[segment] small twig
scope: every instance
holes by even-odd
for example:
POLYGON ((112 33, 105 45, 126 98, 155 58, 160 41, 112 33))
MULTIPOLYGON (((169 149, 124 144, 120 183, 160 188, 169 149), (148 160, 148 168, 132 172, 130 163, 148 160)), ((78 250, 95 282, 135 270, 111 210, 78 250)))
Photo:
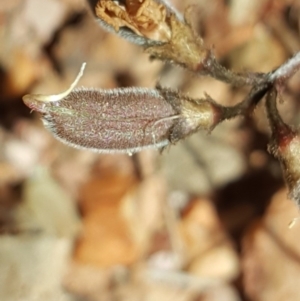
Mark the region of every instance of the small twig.
POLYGON ((257 87, 253 87, 249 94, 247 95, 245 99, 236 105, 235 106, 227 107, 223 107, 223 112, 222 120, 226 120, 234 118, 240 115, 245 115, 249 114, 258 103, 265 95, 271 86, 265 82, 257 87))
POLYGON ((276 103, 277 97, 277 93, 278 95, 276 88, 272 88, 268 93, 267 95, 266 102, 266 106, 267 114, 272 132, 272 137, 275 141, 278 144, 283 142, 281 141, 287 141, 291 139, 294 135, 295 134, 292 130, 288 125, 284 123, 280 115, 279 114, 276 103))
POLYGON ((299 52, 295 55, 285 63, 278 68, 274 71, 269 74, 269 80, 270 82, 274 82, 278 80, 283 81, 285 81, 294 75, 300 68, 300 52, 299 52))
POLYGON ((266 105, 267 113, 272 131, 276 131, 279 125, 283 125, 283 122, 280 116, 279 115, 278 110, 276 104, 277 95, 277 91, 274 89, 272 89, 268 94, 266 100, 266 105))
POLYGON ((221 65, 216 59, 212 51, 209 51, 209 54, 205 60, 199 66, 199 74, 203 73, 216 79, 232 85, 236 87, 248 85, 256 85, 260 84, 266 80, 266 74, 262 73, 247 72, 245 73, 237 73, 230 70, 221 65))
POLYGON ((286 126, 282 120, 277 110, 276 104, 277 92, 279 89, 281 84, 294 75, 300 68, 300 51, 295 56, 271 73, 267 74, 255 73, 252 75, 238 74, 224 68, 212 57, 212 61, 209 65, 209 71, 214 77, 226 82, 232 82, 238 85, 253 85, 252 89, 245 99, 236 105, 231 107, 223 107, 223 120, 227 119, 231 119, 239 115, 245 115, 249 113, 268 92, 268 95, 266 105, 269 119, 272 127, 276 126, 276 131, 284 131, 286 126), (273 88, 275 84, 278 88, 273 88))

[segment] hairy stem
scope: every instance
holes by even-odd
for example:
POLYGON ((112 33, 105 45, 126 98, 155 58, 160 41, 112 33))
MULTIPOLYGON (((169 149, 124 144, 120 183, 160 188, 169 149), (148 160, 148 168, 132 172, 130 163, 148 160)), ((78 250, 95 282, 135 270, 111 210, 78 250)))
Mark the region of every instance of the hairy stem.
POLYGON ((298 52, 290 59, 289 60, 274 71, 269 74, 269 80, 270 82, 274 82, 277 80, 281 80, 285 81, 294 75, 300 68, 300 52, 298 52))
POLYGON ((234 106, 228 107, 223 107, 223 113, 222 120, 226 120, 234 118, 238 116, 239 115, 246 115, 250 113, 257 104, 265 95, 269 89, 271 87, 267 84, 265 83, 258 86, 252 88, 250 92, 243 101, 234 106))
POLYGON ((247 72, 245 73, 237 73, 230 70, 221 65, 216 59, 212 51, 209 51, 209 55, 207 57, 199 66, 199 74, 203 73, 212 77, 216 79, 232 85, 236 87, 248 85, 258 85, 266 80, 266 74, 262 73, 247 72))
POLYGON ((274 139, 278 142, 280 141, 284 141, 291 138, 294 134, 294 133, 288 125, 284 123, 280 115, 279 114, 276 103, 277 97, 277 92, 275 88, 274 88, 268 92, 266 100, 266 106, 267 114, 272 133, 273 139, 274 139))

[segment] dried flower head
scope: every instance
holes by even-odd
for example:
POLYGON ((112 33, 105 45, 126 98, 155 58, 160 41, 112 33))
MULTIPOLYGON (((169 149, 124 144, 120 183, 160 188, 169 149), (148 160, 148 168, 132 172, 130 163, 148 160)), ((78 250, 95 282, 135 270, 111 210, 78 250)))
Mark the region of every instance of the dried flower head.
POLYGON ((194 32, 187 20, 184 21, 165 1, 160 0, 126 0, 122 1, 104 0, 99 0, 94 11, 101 25, 109 31, 112 31, 134 43, 144 46, 151 57, 166 61, 172 62, 195 71, 199 70, 211 52, 204 48, 202 39, 194 32))

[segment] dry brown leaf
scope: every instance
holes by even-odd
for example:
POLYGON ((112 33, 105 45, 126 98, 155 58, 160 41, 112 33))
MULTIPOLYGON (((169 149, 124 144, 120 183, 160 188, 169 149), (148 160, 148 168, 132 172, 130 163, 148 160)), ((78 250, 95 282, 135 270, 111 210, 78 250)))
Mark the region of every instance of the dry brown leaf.
POLYGON ((100 267, 108 267, 116 265, 129 265, 137 260, 138 252, 135 242, 131 235, 129 225, 122 213, 122 200, 125 194, 129 192, 136 184, 136 180, 133 171, 132 163, 129 157, 121 156, 115 157, 103 156, 92 176, 83 187, 81 194, 81 206, 83 214, 83 232, 82 236, 78 241, 75 251, 75 260, 80 263, 89 264, 100 267))
POLYGON ((210 200, 202 199, 196 199, 191 204, 187 212, 184 216, 179 225, 185 249, 185 253, 189 259, 189 263, 188 271, 192 274, 199 277, 209 277, 226 281, 229 281, 236 278, 239 273, 239 264, 237 255, 224 230, 223 230, 214 207, 210 200))
POLYGON ((274 196, 264 218, 260 221, 253 225, 246 235, 243 245, 243 269, 245 289, 249 298, 254 301, 265 301, 298 300, 300 293, 299 283, 300 271, 300 267, 299 263, 300 259, 299 226, 299 221, 296 220, 293 227, 289 229, 289 223, 296 217, 298 217, 298 211, 296 205, 291 201, 287 199, 287 192, 285 188, 274 196))

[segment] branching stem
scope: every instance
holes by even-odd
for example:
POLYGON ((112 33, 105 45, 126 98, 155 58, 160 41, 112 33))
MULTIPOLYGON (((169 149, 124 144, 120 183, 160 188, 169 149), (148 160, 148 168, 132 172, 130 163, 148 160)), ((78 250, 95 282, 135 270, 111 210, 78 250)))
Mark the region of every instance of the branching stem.
POLYGON ((248 85, 258 85, 266 80, 266 74, 262 73, 246 72, 248 73, 237 73, 230 70, 221 65, 216 59, 212 51, 210 51, 207 57, 204 62, 199 65, 199 74, 203 73, 223 82, 230 84, 233 86, 238 87, 248 85))
POLYGON ((268 84, 264 83, 257 87, 252 88, 252 89, 245 99, 236 105, 231 107, 224 107, 223 110, 223 116, 222 120, 225 120, 234 118, 238 116, 239 115, 246 115, 253 110, 253 109, 260 100, 264 97, 267 92, 269 88, 268 84))
POLYGON ((298 52, 290 59, 289 60, 274 71, 269 74, 269 80, 270 82, 274 82, 278 80, 282 80, 285 81, 294 75, 300 68, 300 52, 298 52))

